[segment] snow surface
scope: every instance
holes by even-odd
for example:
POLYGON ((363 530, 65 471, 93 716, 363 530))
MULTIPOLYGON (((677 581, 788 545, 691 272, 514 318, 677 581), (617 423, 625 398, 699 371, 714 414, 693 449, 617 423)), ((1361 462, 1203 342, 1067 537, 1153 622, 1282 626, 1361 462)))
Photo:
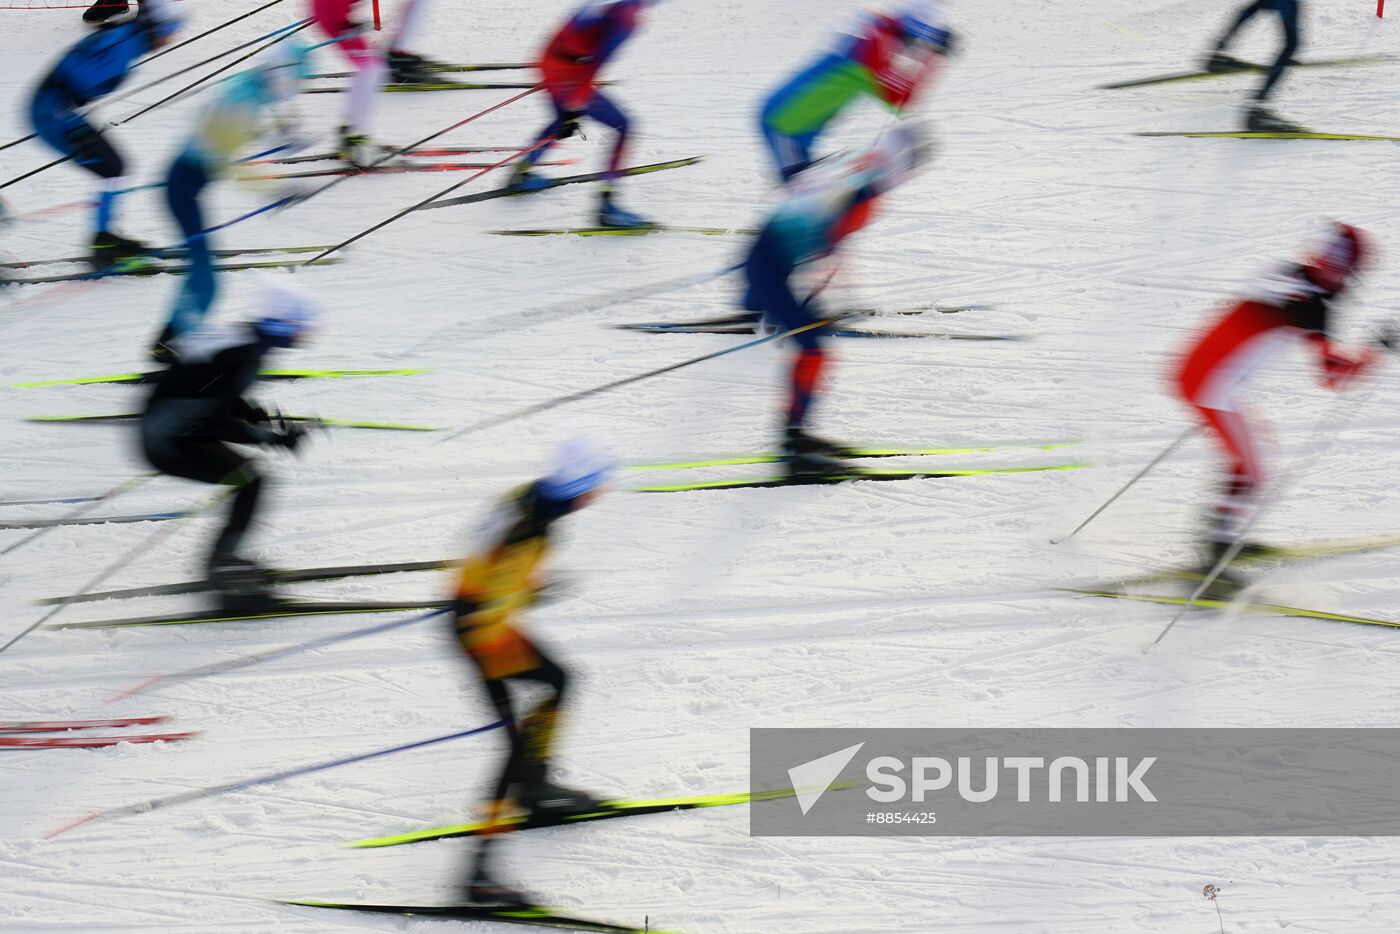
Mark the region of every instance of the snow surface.
MULTIPOLYGON (((951 467, 1086 461, 1083 472, 648 497, 619 492, 570 522, 557 559, 575 595, 531 614, 531 627, 577 668, 580 686, 560 746, 564 778, 610 795, 663 796, 744 788, 751 726, 1393 726, 1400 700, 1394 631, 1260 616, 1190 615, 1154 654, 1140 653, 1172 610, 1059 596, 1050 588, 1186 558, 1214 470, 1214 451, 1194 440, 1070 545, 1051 545, 1183 429, 1186 415, 1165 389, 1164 368, 1191 331, 1328 215, 1389 235, 1400 168, 1390 144, 1139 139, 1134 130, 1228 129, 1253 78, 1100 93, 1095 84, 1179 69, 1213 37, 1229 5, 1203 0, 987 2, 955 8, 965 51, 922 107, 937 125, 942 155, 850 249, 832 303, 894 310, 942 302, 993 302, 994 310, 888 319, 892 328, 1025 334, 1026 342, 846 341, 817 428, 869 444, 953 445, 1081 439, 1079 447, 938 458, 951 467)), ((109 694, 141 678, 342 632, 385 617, 331 617, 259 624, 108 631, 36 631, 0 659, 4 718, 170 714, 196 741, 89 751, 9 751, 0 762, 0 927, 7 931, 489 931, 490 925, 337 914, 271 904, 275 897, 446 900, 469 847, 461 840, 357 852, 341 842, 459 818, 488 786, 502 746, 494 733, 41 839, 45 830, 84 813, 469 728, 494 719, 438 622, 104 705, 109 694)), ((1219 929, 1201 886, 1216 883, 1227 932, 1384 932, 1400 924, 1395 842, 1385 839, 751 839, 744 807, 520 834, 505 845, 511 874, 578 913, 693 932, 1205 932, 1219 929)), ((641 286, 718 270, 739 257, 739 237, 503 239, 487 230, 587 223, 593 193, 584 188, 409 216, 347 250, 343 265, 297 274, 335 309, 316 347, 285 356, 286 365, 428 368, 417 377, 268 384, 265 397, 299 413, 460 425, 739 342, 728 336, 656 336, 611 330, 612 323, 730 312, 738 286, 729 277, 656 297, 618 301, 641 286)), ((337 431, 296 459, 269 458, 276 482, 254 542, 261 559, 286 567, 451 557, 489 500, 534 472, 554 438, 581 430, 603 437, 633 464, 760 450, 772 445, 782 355, 765 346, 439 445, 438 436, 337 431)), ((670 223, 749 226, 774 195, 752 116, 762 94, 812 55, 856 7, 846 0, 676 0, 661 6, 610 72, 640 127, 635 162, 705 155, 699 166, 626 182, 624 203, 670 223)), ((1299 355, 1282 355, 1257 376, 1252 394, 1274 430, 1286 493, 1261 522, 1261 536, 1292 544, 1396 531, 1394 373, 1383 371, 1345 403, 1316 388, 1299 355)), ((15 290, 0 311, 0 383, 136 368, 179 283, 161 278, 15 290)), ((139 405, 139 389, 4 389, 4 500, 99 493, 142 469, 127 428, 33 425, 22 416, 125 411, 139 405)), ((4 640, 39 617, 31 599, 72 591, 160 526, 134 524, 60 529, 0 561, 4 640)), ((228 230, 220 246, 337 242, 459 179, 449 174, 353 179, 305 206, 228 230)), ((478 0, 431 9, 422 52, 484 62, 528 56, 566 1, 478 0)), ((1294 73, 1277 102, 1285 114, 1328 130, 1396 133, 1398 66, 1294 73)), ((1268 598, 1352 613, 1396 615, 1392 553, 1317 562, 1264 582, 1268 598)), ((1 12, 0 75, 8 93, 7 137, 24 134, 25 89, 57 51, 83 33, 75 10, 1 12)), ((1309 5, 1308 55, 1392 51, 1394 31, 1362 0, 1309 5)), ((486 91, 382 97, 380 136, 403 145, 510 94, 486 91)), ((142 180, 159 176, 200 98, 159 109, 114 133, 142 180)), ((181 525, 104 586, 138 586, 193 575, 213 521, 181 525)), ((87 233, 83 209, 5 227, 5 249, 23 258, 70 255, 87 233)), ((301 7, 290 2, 151 64, 146 80, 288 23, 301 7)), ((531 100, 479 121, 442 142, 523 146, 545 113, 531 100)), ((89 178, 64 166, 3 192, 24 213, 89 196, 89 178)), ((447 586, 436 574, 303 586, 305 593, 432 600, 447 586)), ((1356 337, 1395 312, 1396 267, 1384 258, 1353 304, 1343 332, 1356 337)), ((113 514, 181 508, 208 494, 186 481, 159 479, 103 508, 113 514)), ((173 241, 157 192, 128 198, 124 230, 173 241)), ((68 608, 57 622, 199 605, 185 597, 68 608)), ((227 183, 212 190, 209 217, 228 218, 267 201, 269 191, 227 183)), ((252 0, 182 3, 193 31, 253 6, 252 0)), ((220 318, 247 314, 257 279, 226 275, 220 318)), ((342 99, 313 95, 300 104, 307 123, 329 139, 342 99)), ((887 119, 871 107, 839 126, 833 144, 867 140, 887 119)), ((7 178, 52 158, 32 142, 0 155, 7 178)), ((590 170, 606 146, 593 132, 560 150, 590 170)), ((169 84, 105 109, 116 118, 168 94, 169 84)), ((7 507, 4 519, 59 516, 72 506, 7 507)), ((1265 55, 1273 27, 1258 25, 1240 52, 1265 55)))

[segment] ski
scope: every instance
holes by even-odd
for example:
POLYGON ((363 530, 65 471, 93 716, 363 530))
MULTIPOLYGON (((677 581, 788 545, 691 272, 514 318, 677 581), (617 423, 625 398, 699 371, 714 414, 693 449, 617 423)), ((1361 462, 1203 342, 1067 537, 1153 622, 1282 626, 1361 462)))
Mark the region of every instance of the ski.
MULTIPOLYGON (((312 427, 331 427, 367 430, 426 432, 441 431, 442 427, 416 424, 367 421, 362 420, 290 415, 283 418, 286 422, 306 425, 312 427)), ((105 424, 135 421, 142 417, 140 413, 108 414, 53 416, 30 416, 25 418, 25 422, 51 424, 105 424)))
MULTIPOLYGON (((1348 615, 1277 604, 1238 601, 1217 597, 1203 597, 1191 604, 1194 608, 1204 610, 1235 608, 1250 612, 1387 627, 1400 629, 1400 621, 1348 615)), ((1191 602, 1189 598, 1163 595, 1133 594, 1112 590, 1098 590, 1066 588, 1064 592, 1088 596, 1112 598, 1166 605, 1184 606, 1191 602)))
MULTIPOLYGON (((332 245, 309 245, 293 247, 276 247, 236 249, 217 249, 210 251, 214 256, 222 258, 250 255, 291 254, 318 252, 330 249, 332 245)), ((80 256, 0 263, 0 269, 26 269, 34 266, 79 263, 89 263, 91 255, 80 256)), ((142 255, 160 259, 183 259, 188 257, 188 252, 181 247, 165 250, 154 250, 142 255)))
MULTIPOLYGON (((1078 444, 1078 441, 1044 442, 1012 442, 994 445, 961 447, 852 448, 848 456, 855 459, 980 453, 1019 448, 1050 451, 1078 444)), ((683 461, 654 464, 628 465, 627 470, 668 470, 747 465, 782 462, 786 459, 785 455, 774 453, 762 453, 752 455, 683 461)))
MULTIPOLYGON (((383 92, 400 93, 481 90, 514 90, 531 89, 540 87, 537 81, 515 82, 462 82, 449 80, 437 82, 395 84, 385 84, 379 89, 383 92)), ((350 88, 346 85, 338 87, 318 87, 302 89, 304 94, 327 94, 348 92, 350 88)), ((608 82, 597 82, 604 85, 608 82)))
POLYGON ((1359 141, 1400 141, 1400 136, 1386 136, 1313 132, 1272 132, 1225 131, 1221 132, 1140 132, 1133 135, 1141 137, 1224 138, 1241 139, 1261 139, 1284 140, 1293 139, 1312 140, 1359 141))
MULTIPOLYGON (((1221 72, 1194 71, 1166 74, 1099 85, 1096 89, 1107 90, 1125 89, 1163 84, 1224 78, 1245 75, 1259 75, 1267 72, 1267 66, 1250 64, 1248 67, 1221 72)), ((1316 68, 1354 66, 1379 63, 1389 60, 1387 56, 1365 56, 1359 57, 1318 60, 1294 63, 1290 68, 1316 68)))
POLYGON ((478 836, 493 828, 523 830, 685 810, 721 807, 792 797, 795 793, 791 788, 760 791, 635 800, 621 799, 600 802, 596 810, 565 817, 541 818, 519 815, 492 822, 484 821, 433 828, 401 834, 360 840, 347 845, 356 848, 377 848, 450 838, 478 836))
MULTIPOLYGON (((833 327, 822 332, 828 336, 845 338, 886 339, 926 339, 983 342, 1017 341, 1026 339, 1022 335, 943 332, 905 332, 858 328, 833 327)), ((618 325, 613 327, 645 333, 662 334, 700 334, 757 335, 765 330, 752 325, 741 324, 699 326, 687 325, 674 325, 657 323, 649 325, 644 324, 618 325)))
MULTIPOLYGON (((261 371, 260 378, 266 380, 328 379, 371 377, 385 377, 418 375, 426 371, 419 369, 323 369, 275 369, 261 371)), ((69 378, 11 384, 11 388, 26 389, 71 385, 116 384, 150 384, 159 380, 164 371, 150 371, 144 372, 69 378)))
POLYGON ((175 512, 112 516, 25 520, 0 522, 0 531, 23 530, 89 525, 120 524, 171 520, 183 517, 186 512, 175 512))
POLYGON ((0 749, 7 748, 97 748, 114 746, 125 743, 140 744, 179 741, 197 736, 197 732, 178 732, 177 733, 98 736, 15 737, 0 736, 0 749))
MULTIPOLYGON (((759 313, 737 312, 731 314, 686 321, 659 321, 626 323, 611 326, 617 329, 650 332, 666 332, 677 329, 694 329, 698 331, 715 328, 746 327, 745 333, 755 333, 761 321, 759 313)), ((994 306, 974 303, 931 305, 888 311, 871 308, 849 309, 843 313, 846 319, 892 316, 909 317, 920 316, 930 312, 941 314, 954 314, 970 311, 991 310, 994 306)))
POLYGON ((558 913, 555 909, 539 906, 524 906, 511 908, 468 905, 427 906, 330 902, 310 900, 283 900, 281 904, 329 909, 396 914, 407 916, 430 916, 466 920, 479 920, 603 934, 676 934, 650 927, 649 923, 643 928, 596 921, 558 913))
MULTIPOLYGON (((251 176, 252 180, 270 181, 335 176, 339 177, 367 175, 439 172, 495 169, 508 168, 507 164, 489 163, 428 163, 396 162, 362 167, 341 166, 330 168, 251 176)), ((563 165, 571 163, 560 161, 537 163, 541 165, 563 165)))
POLYGON ((162 716, 76 720, 64 720, 0 721, 0 733, 29 732, 51 732, 100 728, 114 728, 137 725, 147 725, 165 721, 167 717, 162 716))
POLYGON ((392 602, 347 601, 343 602, 286 600, 272 605, 261 611, 240 612, 218 609, 185 614, 161 615, 57 624, 47 627, 51 629, 88 629, 251 621, 326 615, 391 612, 441 608, 451 605, 451 600, 392 602))
MULTIPOLYGON (((404 573, 442 570, 453 566, 456 562, 448 560, 349 566, 270 570, 269 577, 275 584, 315 582, 404 573)), ((196 593, 212 589, 208 581, 200 580, 90 593, 61 597, 44 598, 36 602, 40 605, 71 604, 116 599, 196 593)))
MULTIPOLYGON (((506 187, 431 202, 418 208, 418 210, 434 209, 526 194, 533 194, 538 192, 525 193, 506 187)), ((626 176, 634 176, 694 165, 702 160, 700 156, 621 169, 620 174, 626 176)), ((551 179, 548 187, 540 190, 545 192, 565 185, 605 180, 608 173, 601 172, 567 176, 551 179)))
MULTIPOLYGON (((497 153, 516 153, 526 147, 522 146, 478 147, 436 147, 420 148, 406 147, 401 149, 385 145, 382 155, 386 157, 442 157, 497 153)), ((274 157, 257 160, 250 164, 300 164, 323 161, 340 161, 340 155, 335 152, 323 152, 278 158, 274 157)))
MULTIPOLYGON (((538 63, 436 63, 426 70, 432 73, 455 73, 502 70, 521 70, 537 68, 538 63)), ((310 76, 315 79, 348 79, 354 77, 353 73, 330 73, 310 76)))
POLYGON ((851 473, 827 477, 779 476, 707 481, 637 487, 630 488, 631 492, 656 493, 768 488, 819 485, 831 485, 855 481, 892 481, 918 479, 932 479, 1074 470, 1086 467, 1080 463, 1026 467, 909 471, 895 470, 854 469, 851 473))
POLYGON ((492 230, 487 232, 494 235, 520 237, 540 237, 569 235, 586 237, 597 236, 644 236, 665 233, 692 234, 711 236, 738 235, 755 235, 760 232, 755 229, 733 228, 693 227, 666 225, 651 225, 646 227, 636 228, 583 227, 575 228, 511 229, 492 230))
MULTIPOLYGON (((183 275, 189 273, 193 266, 156 262, 127 268, 115 268, 78 273, 0 280, 0 285, 27 285, 90 280, 94 281, 111 278, 126 277, 147 277, 165 274, 183 275)), ((310 260, 283 260, 214 264, 214 272, 227 272, 282 268, 307 265, 331 265, 341 261, 336 256, 310 260)))

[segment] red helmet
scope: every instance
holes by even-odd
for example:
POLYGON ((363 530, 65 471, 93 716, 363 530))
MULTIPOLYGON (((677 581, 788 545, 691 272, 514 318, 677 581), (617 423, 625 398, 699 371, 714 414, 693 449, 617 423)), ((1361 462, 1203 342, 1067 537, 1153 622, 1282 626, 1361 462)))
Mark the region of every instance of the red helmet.
POLYGON ((1326 291, 1335 293, 1341 291, 1369 260, 1371 251, 1369 236, 1356 227, 1336 222, 1330 227, 1320 248, 1304 265, 1308 278, 1326 291))

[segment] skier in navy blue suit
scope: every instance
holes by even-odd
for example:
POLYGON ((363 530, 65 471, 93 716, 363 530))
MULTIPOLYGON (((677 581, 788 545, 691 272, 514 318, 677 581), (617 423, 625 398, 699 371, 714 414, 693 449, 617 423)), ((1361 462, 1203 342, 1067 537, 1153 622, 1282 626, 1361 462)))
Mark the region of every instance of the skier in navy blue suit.
POLYGON ((138 17, 118 25, 103 26, 71 47, 39 84, 31 100, 30 116, 37 135, 52 147, 103 180, 103 188, 98 197, 91 260, 98 269, 143 252, 144 245, 111 232, 117 198, 124 185, 125 164, 121 155, 81 111, 87 105, 119 88, 138 59, 166 45, 181 25, 161 0, 146 0, 138 17))
POLYGON ((1281 80, 1299 47, 1301 0, 1254 0, 1239 11, 1219 39, 1205 62, 1206 71, 1217 74, 1247 69, 1254 66, 1228 55, 1225 51, 1242 28, 1258 14, 1273 12, 1278 14, 1284 34, 1284 42, 1274 62, 1267 70, 1264 82, 1256 92, 1246 114, 1246 129, 1253 132, 1300 132, 1301 128, 1282 119, 1267 109, 1266 103, 1281 80))

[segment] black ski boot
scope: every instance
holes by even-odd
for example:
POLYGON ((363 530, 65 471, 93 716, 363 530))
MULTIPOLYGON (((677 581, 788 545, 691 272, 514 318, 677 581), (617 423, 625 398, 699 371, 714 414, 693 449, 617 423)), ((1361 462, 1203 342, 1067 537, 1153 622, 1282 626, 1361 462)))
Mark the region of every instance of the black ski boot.
POLYGON ((440 79, 435 75, 442 65, 411 52, 390 49, 387 58, 392 83, 401 84, 418 84, 437 83, 440 79))
POLYGON ((96 233, 91 244, 91 264, 97 270, 110 269, 115 266, 144 258, 151 248, 145 243, 106 231, 96 233))
POLYGON ((798 427, 788 427, 783 442, 783 450, 789 478, 797 480, 806 479, 816 480, 849 477, 859 470, 842 459, 852 455, 849 449, 830 441, 809 434, 798 427))
POLYGON ((238 613, 255 612, 277 607, 281 601, 270 591, 271 577, 267 569, 250 560, 231 555, 215 555, 210 560, 208 568, 208 581, 217 594, 220 609, 238 613))
POLYGON ((178 360, 180 354, 173 348, 174 334, 173 330, 168 324, 148 351, 149 356, 156 362, 162 365, 169 366, 178 360))
POLYGON ((84 12, 82 18, 84 22, 92 25, 117 24, 133 19, 137 14, 132 12, 129 0, 94 0, 93 4, 84 12))
POLYGON ((462 892, 470 904, 487 907, 516 908, 524 908, 537 904, 532 898, 521 890, 501 882, 484 870, 477 869, 462 892))
POLYGON ((1210 74, 1225 74, 1249 70, 1256 67, 1252 63, 1235 58, 1220 50, 1216 50, 1207 57, 1202 64, 1203 70, 1210 74))
POLYGON ((601 802, 599 798, 581 790, 564 787, 542 779, 524 785, 517 796, 517 802, 532 818, 548 820, 588 813, 597 810, 601 802))
POLYGON ((1288 121, 1271 112, 1261 104, 1255 104, 1250 107, 1246 115, 1245 125, 1248 132, 1272 133, 1304 133, 1309 132, 1306 128, 1288 121))

